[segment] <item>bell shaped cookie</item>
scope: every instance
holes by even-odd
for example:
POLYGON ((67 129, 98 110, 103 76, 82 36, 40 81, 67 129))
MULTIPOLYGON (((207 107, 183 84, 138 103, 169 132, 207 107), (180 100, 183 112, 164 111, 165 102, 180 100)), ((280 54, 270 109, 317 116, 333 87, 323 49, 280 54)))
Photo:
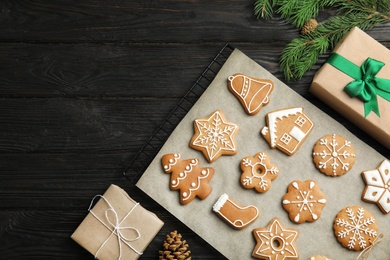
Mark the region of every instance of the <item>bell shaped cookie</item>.
POLYGON ((269 96, 273 90, 274 86, 273 82, 270 80, 250 77, 241 73, 237 73, 228 77, 228 87, 230 91, 234 94, 243 106, 247 114, 251 115, 255 115, 261 110, 262 106, 267 105, 270 100, 269 96))

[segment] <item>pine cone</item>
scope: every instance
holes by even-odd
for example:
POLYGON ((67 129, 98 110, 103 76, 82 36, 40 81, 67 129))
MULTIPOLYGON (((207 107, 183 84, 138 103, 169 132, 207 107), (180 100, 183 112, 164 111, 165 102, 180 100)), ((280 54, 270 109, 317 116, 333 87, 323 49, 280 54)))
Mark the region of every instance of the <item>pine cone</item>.
POLYGON ((168 235, 167 235, 163 245, 163 250, 159 250, 159 259, 162 260, 168 259, 171 260, 191 260, 191 251, 188 250, 189 246, 186 242, 186 240, 182 240, 182 235, 175 230, 168 235))
POLYGON ((301 34, 303 35, 310 34, 314 32, 318 25, 318 22, 314 19, 309 19, 303 26, 301 30, 301 34))

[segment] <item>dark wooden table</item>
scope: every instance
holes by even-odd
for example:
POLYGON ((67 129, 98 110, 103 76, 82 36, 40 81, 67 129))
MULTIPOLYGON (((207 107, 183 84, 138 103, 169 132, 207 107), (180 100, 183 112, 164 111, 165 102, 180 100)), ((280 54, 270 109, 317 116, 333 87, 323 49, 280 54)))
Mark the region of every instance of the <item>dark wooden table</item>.
MULTIPOLYGON (((298 35, 299 31, 280 18, 268 21, 260 21, 253 15, 253 1, 192 1, 188 0, 88 1, 18 1, 8 0, 0 3, 0 196, 0 259, 94 259, 91 255, 69 238, 87 213, 87 208, 93 196, 104 192, 111 183, 119 185, 146 208, 154 212, 166 223, 140 259, 156 259, 166 234, 175 229, 181 232, 190 245, 194 259, 219 259, 224 257, 122 176, 123 170, 161 124, 220 49, 228 42, 238 48, 283 81, 278 65, 279 55, 287 43, 298 35)), ((314 74, 324 61, 326 55, 299 81, 288 82, 289 86, 341 123, 389 159, 389 151, 309 93, 308 89, 314 74)), ((368 33, 386 46, 390 48, 390 23, 375 28, 368 33)), ((324 12, 320 15, 325 18, 333 14, 324 12)))

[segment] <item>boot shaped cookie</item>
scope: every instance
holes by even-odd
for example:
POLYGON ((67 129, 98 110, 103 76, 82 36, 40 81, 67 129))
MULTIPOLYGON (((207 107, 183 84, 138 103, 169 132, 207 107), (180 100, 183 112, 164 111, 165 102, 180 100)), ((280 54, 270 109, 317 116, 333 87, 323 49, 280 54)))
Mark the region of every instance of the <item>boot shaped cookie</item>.
POLYGON ((192 201, 197 195, 200 199, 204 199, 210 194, 212 190, 208 183, 212 178, 214 173, 214 169, 210 167, 204 168, 200 167, 198 159, 192 159, 182 160, 179 154, 167 154, 162 157, 162 165, 165 173, 171 173, 170 184, 170 190, 180 190, 180 203, 185 205, 192 201))
POLYGON ((232 200, 231 200, 227 194, 222 194, 213 207, 213 211, 215 212, 231 226, 236 229, 243 229, 255 220, 259 215, 259 211, 256 206, 251 205, 242 207, 232 200))
POLYGON ((236 96, 243 106, 246 112, 250 115, 255 115, 261 110, 262 106, 269 103, 269 96, 273 90, 274 86, 272 81, 264 79, 252 78, 241 73, 237 73, 228 77, 228 86, 231 92, 236 96))

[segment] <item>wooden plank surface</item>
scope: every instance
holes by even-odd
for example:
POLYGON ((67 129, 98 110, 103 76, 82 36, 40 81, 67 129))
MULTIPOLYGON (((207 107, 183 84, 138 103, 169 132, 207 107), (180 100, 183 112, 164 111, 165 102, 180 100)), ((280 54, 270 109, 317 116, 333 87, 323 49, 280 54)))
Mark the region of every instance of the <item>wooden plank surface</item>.
MULTIPOLYGON (((146 208, 154 212, 166 223, 140 259, 156 259, 166 234, 175 229, 181 232, 190 245, 194 259, 223 259, 223 256, 133 185, 122 173, 124 169, 168 115, 217 53, 227 42, 240 49, 280 79, 284 80, 277 63, 285 44, 298 35, 298 30, 279 17, 269 21, 259 21, 253 14, 253 1, 153 0, 127 1, 36 1, 10 0, 0 2, 0 156, 0 259, 94 259, 91 255, 70 239, 72 233, 85 216, 92 196, 103 192, 112 183, 119 185, 146 208)), ((308 89, 313 76, 325 59, 325 54, 301 80, 287 83, 290 87, 322 109, 388 158, 390 153, 387 149, 309 93, 308 89)), ((368 33, 389 48, 390 44, 390 23, 376 27, 368 33)), ((321 12, 320 18, 325 19, 333 15, 334 11, 321 12)))

